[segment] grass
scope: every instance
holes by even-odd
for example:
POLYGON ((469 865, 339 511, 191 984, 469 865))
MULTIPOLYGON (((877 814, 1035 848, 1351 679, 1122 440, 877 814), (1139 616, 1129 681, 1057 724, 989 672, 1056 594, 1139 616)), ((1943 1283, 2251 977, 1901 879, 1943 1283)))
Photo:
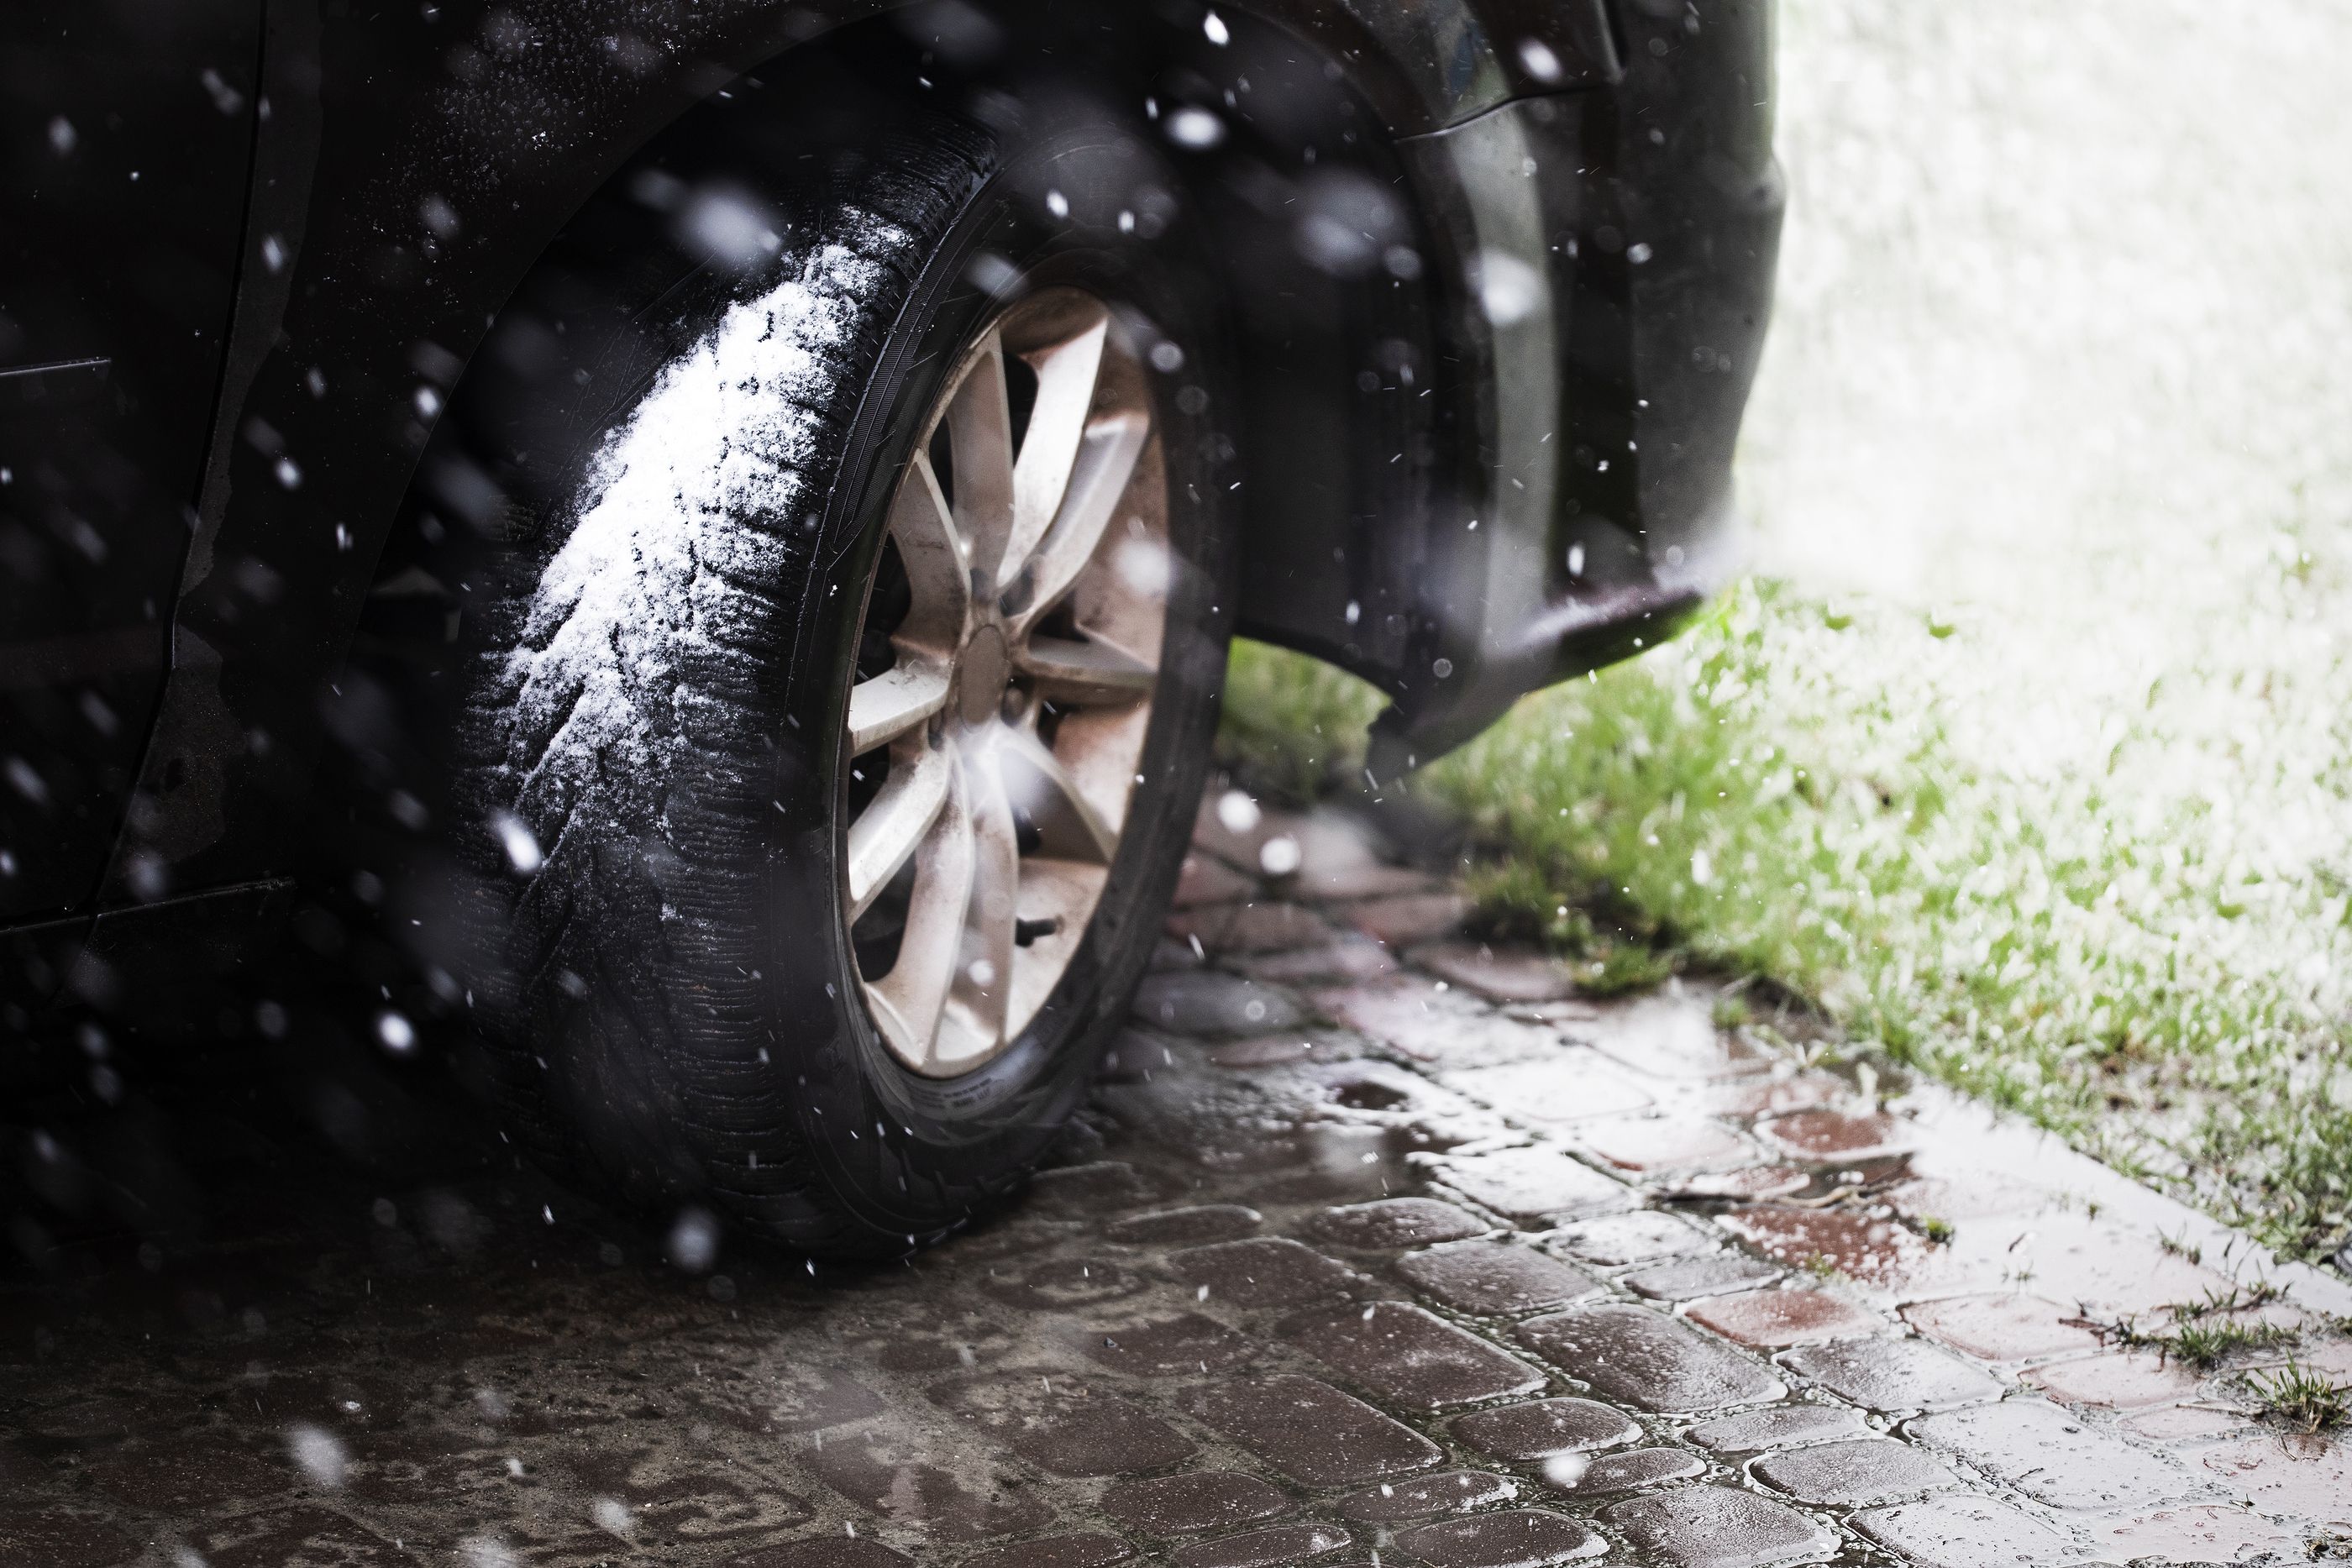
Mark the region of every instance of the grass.
MULTIPOLYGON (((1488 735, 1420 774, 1411 788, 1466 822, 1482 850, 1468 876, 1488 929, 1578 956, 1599 990, 1652 983, 1678 962, 1751 975, 1815 1004, 1856 1041, 2032 1118, 2121 1168, 2168 1187, 2291 1255, 2315 1257, 2341 1243, 2352 1216, 2352 1109, 2347 1109, 2343 973, 2352 972, 2352 929, 2336 842, 2309 862, 2250 862, 2238 816, 2208 786, 2171 789, 2149 768, 2183 739, 2162 694, 2105 733, 2091 764, 2021 776, 1976 764, 1948 731, 1945 685, 1968 668, 1969 642, 1921 619, 1856 604, 1835 609, 1762 581, 1733 592, 1677 645, 1528 699, 1488 735)), ((1252 778, 1299 796, 1353 777, 1375 698, 1349 679, 1269 648, 1237 650, 1223 739, 1227 758, 1252 778)), ((2229 752, 2265 714, 2254 716, 2194 744, 2229 752)), ((2352 791, 2350 760, 2319 786, 2332 803, 2352 791)), ((2238 783, 2260 805, 2258 777, 2238 783)))
POLYGON ((2339 1384, 2291 1360, 2277 1370, 2250 1374, 2243 1381, 2263 1414, 2313 1434, 2352 1422, 2352 1384, 2339 1384))
POLYGON ((2124 1343, 2149 1347, 2200 1371, 2208 1371, 2253 1354, 2301 1343, 2300 1329, 2265 1321, 2240 1322, 2233 1315, 2283 1301, 2285 1291, 2266 1280, 2252 1285, 2234 1284, 2222 1291, 2210 1291, 2197 1301, 2172 1303, 2162 1309, 2175 1324, 2169 1332, 2146 1333, 2129 1319, 2116 1326, 2116 1336, 2124 1343))
POLYGON ((2139 1341, 2199 1371, 2208 1371, 2248 1354, 2300 1343, 2298 1332, 2268 1322, 2242 1323, 2224 1321, 2221 1322, 2184 1322, 2170 1333, 2148 1337, 2139 1341))
POLYGON ((2288 1292, 2270 1280, 2261 1280, 2249 1284, 2237 1281, 2221 1290, 2210 1290, 2195 1301, 2171 1303, 2168 1309, 2176 1321, 2191 1321, 2251 1311, 2284 1301, 2288 1292))
POLYGON ((1350 788, 1363 761, 1365 731, 1384 703, 1377 690, 1328 664, 1255 643, 1236 643, 1228 668, 1219 745, 1228 758, 1244 764, 1254 783, 1276 796, 1295 802, 1310 800, 1328 791, 1350 788))

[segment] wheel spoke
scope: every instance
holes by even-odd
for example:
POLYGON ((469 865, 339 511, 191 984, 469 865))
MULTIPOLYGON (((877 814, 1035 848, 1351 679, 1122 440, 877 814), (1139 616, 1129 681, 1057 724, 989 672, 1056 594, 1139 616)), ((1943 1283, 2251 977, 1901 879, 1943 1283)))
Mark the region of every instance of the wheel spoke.
POLYGON ((1007 606, 1016 625, 1025 625, 1057 603, 1069 591, 1096 552, 1125 492, 1150 432, 1150 418, 1139 411, 1097 417, 1087 428, 1059 512, 1053 526, 1006 591, 1007 606))
POLYGON ((951 751, 940 752, 950 781, 938 821, 922 841, 898 958, 887 975, 866 987, 877 1023, 903 1060, 921 1070, 935 1059, 943 1015, 956 981, 961 941, 972 894, 977 861, 974 831, 960 768, 951 751))
POLYGON ((1059 758, 1034 733, 1006 727, 999 752, 1007 759, 1007 786, 1015 803, 1024 808, 1040 831, 1039 854, 1109 865, 1118 847, 1118 831, 1087 797, 1059 758))
POLYGON ((969 612, 970 586, 966 536, 951 512, 927 452, 917 452, 893 500, 889 528, 908 579, 912 604, 904 623, 893 633, 896 641, 927 646, 940 653, 951 652, 962 636, 969 612))
POLYGON ((1095 640, 1082 641, 1033 634, 1014 651, 1014 667, 1034 684, 1039 695, 1062 706, 1113 706, 1135 702, 1150 695, 1157 680, 1157 669, 1110 643, 1095 640))
POLYGON ((940 817, 955 787, 953 752, 946 748, 923 748, 907 759, 895 759, 891 778, 848 829, 846 875, 850 920, 854 923, 922 844, 940 817))
POLYGON ((993 582, 1003 558, 1015 507, 1016 484, 1011 414, 1001 337, 992 330, 978 348, 946 411, 955 486, 953 517, 966 547, 962 570, 993 582))
POLYGON ((1096 306, 1089 325, 1058 343, 1026 355, 1038 378, 1037 394, 1013 468, 1011 530, 994 580, 1001 591, 1015 580, 1061 512, 1090 419, 1109 322, 1108 312, 1096 306))
POLYGON ((981 1048, 992 1050, 1003 1042, 1012 991, 1018 914, 1019 852, 1014 821, 1005 785, 992 758, 980 758, 968 772, 966 786, 972 810, 975 871, 962 947, 963 968, 957 977, 956 998, 981 1048))
POLYGON ((848 720, 851 756, 862 755, 918 727, 944 707, 950 689, 950 670, 945 663, 928 661, 904 663, 881 675, 859 683, 852 689, 848 720))

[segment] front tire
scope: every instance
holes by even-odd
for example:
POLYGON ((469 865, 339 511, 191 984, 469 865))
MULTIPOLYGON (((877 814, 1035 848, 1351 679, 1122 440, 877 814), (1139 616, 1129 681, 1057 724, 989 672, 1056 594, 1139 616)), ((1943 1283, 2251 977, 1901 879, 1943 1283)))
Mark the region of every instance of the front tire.
MULTIPOLYGON (((708 123, 652 151, 574 225, 504 318, 481 382, 460 390, 461 461, 507 497, 469 587, 490 601, 464 695, 458 808, 471 823, 474 1009, 517 1134, 563 1175, 647 1208, 704 1204, 789 1247, 835 1256, 896 1253, 953 1228, 1034 1165, 1075 1106, 1157 938, 1207 764, 1230 606, 1210 372, 1220 309, 1178 194, 1143 141, 1103 125, 993 132, 908 101, 844 115, 838 99, 803 134, 718 135, 708 123)), ((769 101, 824 102, 816 83, 769 101)))

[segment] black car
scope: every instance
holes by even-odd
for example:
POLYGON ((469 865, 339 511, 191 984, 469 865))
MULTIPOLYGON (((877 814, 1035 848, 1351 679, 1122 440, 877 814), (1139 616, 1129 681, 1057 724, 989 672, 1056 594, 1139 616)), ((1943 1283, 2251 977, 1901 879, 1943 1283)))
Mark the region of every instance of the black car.
POLYGON ((1321 656, 1386 692, 1370 770, 1386 778, 1464 740, 1524 693, 1666 637, 1729 570, 1732 448, 1768 315, 1781 191, 1771 152, 1770 0, 16 0, 0 32, 0 1023, 14 1093, 120 1094, 111 1046, 130 1037, 363 1035, 395 1058, 447 1039, 505 1111, 509 1137, 575 1182, 644 1206, 696 1201, 813 1253, 890 1253, 951 1228, 1033 1164, 1076 1102, 1154 945, 1202 787, 1228 638, 1242 633, 1321 656), (297 974, 335 972, 364 1005, 293 1019, 254 968, 264 955, 297 974))

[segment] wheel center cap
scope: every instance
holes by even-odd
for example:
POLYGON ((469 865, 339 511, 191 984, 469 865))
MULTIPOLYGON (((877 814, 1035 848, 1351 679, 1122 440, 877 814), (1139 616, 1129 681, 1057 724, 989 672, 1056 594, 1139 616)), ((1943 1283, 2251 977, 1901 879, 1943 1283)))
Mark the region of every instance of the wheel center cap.
POLYGON ((980 628, 965 645, 958 672, 960 711, 965 724, 977 727, 997 716, 1011 674, 1010 653, 1002 631, 992 625, 980 628))

